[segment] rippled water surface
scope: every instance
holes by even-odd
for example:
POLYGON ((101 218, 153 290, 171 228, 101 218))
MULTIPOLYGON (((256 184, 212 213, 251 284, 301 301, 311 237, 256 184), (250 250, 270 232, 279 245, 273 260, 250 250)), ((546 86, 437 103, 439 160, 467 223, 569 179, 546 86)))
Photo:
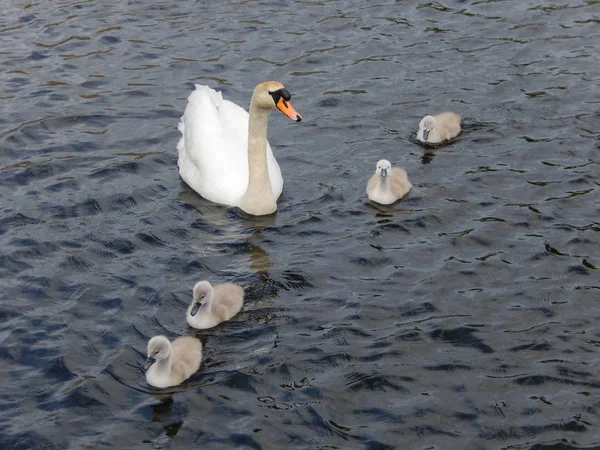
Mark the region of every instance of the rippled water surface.
POLYGON ((599 0, 333 1, 49 0, 37 1, 0 1, 0 175, 0 380, 0 448, 5 449, 188 449, 192 448, 315 449, 600 449, 600 98, 600 4, 599 0), (177 124, 195 82, 223 90, 225 97, 247 108, 254 85, 269 79, 281 80, 294 96, 294 105, 305 119, 299 125, 274 112, 268 134, 284 175, 285 185, 276 216, 247 219, 235 209, 207 203, 182 182, 177 172, 177 124), (200 336, 206 348, 201 370, 181 386, 163 391, 149 388, 141 372, 147 339, 155 334, 200 336), (192 330, 184 321, 193 283, 203 279, 239 282, 248 291, 245 309, 231 322, 208 331, 192 330), (388 208, 367 203, 363 188, 380 157, 406 168, 414 187, 408 197, 388 208), (423 115, 452 109, 464 117, 464 131, 455 143, 425 149, 414 142, 415 127, 423 115))

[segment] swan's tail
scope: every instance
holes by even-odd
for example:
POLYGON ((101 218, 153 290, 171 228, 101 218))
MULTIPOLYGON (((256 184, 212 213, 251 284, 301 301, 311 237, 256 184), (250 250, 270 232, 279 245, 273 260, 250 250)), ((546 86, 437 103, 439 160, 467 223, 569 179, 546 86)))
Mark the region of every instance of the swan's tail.
MULTIPOLYGON (((196 84, 195 89, 188 98, 188 106, 186 109, 191 107, 192 109, 194 103, 201 104, 208 98, 217 109, 223 102, 222 92, 216 91, 208 86, 204 85, 200 85, 196 84)), ((185 131, 184 116, 182 116, 179 124, 178 125, 178 130, 181 132, 182 136, 185 136, 185 131)))
MULTIPOLYGON (((202 117, 206 123, 209 123, 210 116, 207 117, 203 112, 209 111, 213 108, 218 109, 223 102, 222 92, 216 91, 208 86, 196 84, 195 89, 188 97, 188 104, 184 113, 178 125, 178 129, 181 133, 181 137, 177 145, 179 156, 178 164, 181 168, 182 160, 185 156, 186 150, 186 121, 194 120, 196 118, 202 117)), ((194 132, 194 126, 191 126, 189 132, 194 132)))
POLYGON ((198 96, 205 96, 209 98, 217 109, 222 102, 223 102, 222 91, 216 91, 208 86, 204 85, 200 85, 196 84, 195 89, 190 95, 188 99, 189 102, 193 102, 198 96))
POLYGON ((177 144, 176 149, 177 147, 178 153, 178 161, 177 163, 180 168, 182 162, 182 160, 181 162, 183 152, 185 151, 185 127, 183 119, 183 115, 177 127, 181 133, 181 137, 177 144))

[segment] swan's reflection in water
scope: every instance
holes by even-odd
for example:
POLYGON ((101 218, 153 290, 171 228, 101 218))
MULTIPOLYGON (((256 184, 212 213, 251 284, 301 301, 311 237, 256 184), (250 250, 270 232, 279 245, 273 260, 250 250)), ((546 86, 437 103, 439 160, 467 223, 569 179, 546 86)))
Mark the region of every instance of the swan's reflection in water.
POLYGON ((273 268, 274 262, 264 247, 265 231, 274 227, 277 219, 277 213, 264 216, 250 216, 238 208, 215 204, 201 197, 182 181, 178 200, 194 211, 191 216, 193 220, 190 227, 199 235, 194 241, 194 250, 203 258, 217 258, 218 264, 206 264, 207 268, 218 266, 225 268, 213 274, 198 273, 198 280, 203 278, 219 282, 234 282, 242 285, 246 293, 245 304, 275 298, 282 284, 270 278, 269 271, 273 268), (222 259, 227 257, 225 265, 222 259))

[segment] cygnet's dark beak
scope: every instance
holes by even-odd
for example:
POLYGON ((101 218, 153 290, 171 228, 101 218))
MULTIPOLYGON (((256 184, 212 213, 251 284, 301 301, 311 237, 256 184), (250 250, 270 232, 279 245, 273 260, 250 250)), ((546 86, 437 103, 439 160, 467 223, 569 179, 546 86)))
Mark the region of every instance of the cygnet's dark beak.
POLYGON ((381 168, 381 175, 382 177, 386 177, 387 175, 387 169, 385 168, 381 168))
POLYGON ((143 367, 143 371, 146 372, 156 361, 156 359, 152 357, 148 357, 144 366, 143 367))
POLYGON ((423 137, 425 141, 427 141, 429 133, 430 133, 430 130, 426 129, 424 129, 423 132, 423 137))
POLYGON ((199 302, 195 302, 190 312, 191 316, 195 316, 200 308, 203 304, 204 303, 199 302))

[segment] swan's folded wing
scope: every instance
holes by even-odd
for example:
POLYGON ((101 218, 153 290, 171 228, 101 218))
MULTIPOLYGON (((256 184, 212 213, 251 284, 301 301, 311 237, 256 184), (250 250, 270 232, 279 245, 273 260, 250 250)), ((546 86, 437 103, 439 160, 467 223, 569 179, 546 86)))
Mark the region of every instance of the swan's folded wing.
POLYGON ((177 379, 178 384, 191 376, 199 369, 202 358, 202 344, 198 339, 188 336, 178 338, 178 339, 173 342, 172 355, 172 376, 177 379))
POLYGON ((405 195, 409 192, 412 187, 412 183, 408 179, 407 173, 404 169, 395 167, 391 169, 391 187, 393 194, 399 198, 405 195))
POLYGON ((180 174, 184 181, 202 196, 214 202, 232 205, 244 194, 248 180, 247 143, 248 113, 238 106, 221 98, 221 94, 205 86, 197 86, 196 90, 189 96, 187 106, 179 126, 182 136, 178 145, 180 174))
POLYGON ((436 118, 436 122, 439 126, 439 132, 442 139, 451 139, 455 137, 460 133, 461 129, 461 116, 453 112, 445 112, 439 114, 436 118))
POLYGON ((228 320, 234 316, 239 312, 243 305, 244 291, 240 286, 232 283, 225 283, 214 286, 213 301, 213 314, 217 316, 220 321, 228 320))
POLYGON ((372 194, 375 190, 377 188, 379 176, 377 174, 373 174, 369 179, 367 183, 366 190, 367 195, 372 195, 372 194))

